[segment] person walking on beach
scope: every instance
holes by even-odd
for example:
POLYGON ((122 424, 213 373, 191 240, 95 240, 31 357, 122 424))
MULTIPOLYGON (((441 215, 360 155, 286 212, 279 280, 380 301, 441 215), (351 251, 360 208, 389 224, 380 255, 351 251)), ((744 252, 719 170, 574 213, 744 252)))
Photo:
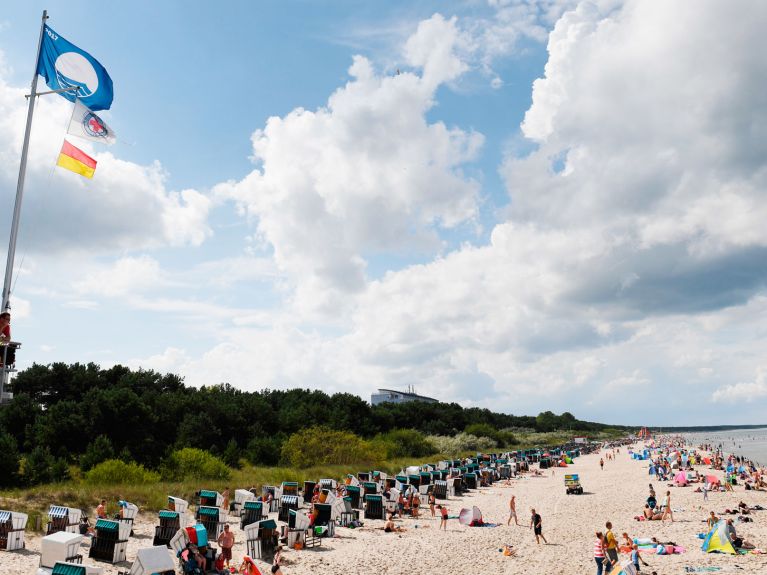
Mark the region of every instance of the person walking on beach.
POLYGON ((512 518, 514 519, 515 525, 519 525, 517 516, 516 507, 515 495, 512 495, 509 502, 509 511, 510 509, 509 517, 507 521, 507 526, 509 525, 512 518))
POLYGON ((433 490, 429 492, 428 497, 428 503, 432 518, 436 517, 435 516, 435 510, 436 498, 433 490))
POLYGON ((106 503, 106 499, 102 499, 99 505, 97 506, 96 511, 96 517, 99 519, 107 519, 106 503))
POLYGON ((594 542, 594 557, 597 567, 597 575, 603 575, 604 565, 605 561, 605 557, 604 540, 602 532, 595 532, 596 539, 594 542))
POLYGON ((674 521, 673 514, 671 506, 671 500, 670 491, 667 491, 662 504, 663 510, 663 514, 661 519, 664 523, 666 516, 670 517, 672 523, 674 521))
POLYGON ((612 529, 612 523, 608 520, 605 525, 607 530, 605 534, 605 551, 609 564, 607 570, 610 571, 612 567, 617 564, 619 560, 618 553, 618 544, 612 529))
POLYGON ((217 541, 221 549, 221 553, 227 569, 229 569, 232 556, 232 549, 235 542, 234 534, 230 531, 229 524, 225 524, 223 532, 219 536, 217 541))
POLYGON ((534 529, 535 538, 537 544, 540 544, 539 538, 543 540, 546 545, 548 543, 542 533, 542 519, 540 514, 536 513, 535 509, 531 507, 531 520, 530 527, 534 529))
POLYGON ((600 458, 600 467, 602 471, 604 467, 604 459, 602 458, 600 458))
POLYGON ((441 522, 439 528, 446 531, 448 518, 448 510, 447 506, 443 505, 437 505, 437 508, 440 509, 441 518, 441 522))

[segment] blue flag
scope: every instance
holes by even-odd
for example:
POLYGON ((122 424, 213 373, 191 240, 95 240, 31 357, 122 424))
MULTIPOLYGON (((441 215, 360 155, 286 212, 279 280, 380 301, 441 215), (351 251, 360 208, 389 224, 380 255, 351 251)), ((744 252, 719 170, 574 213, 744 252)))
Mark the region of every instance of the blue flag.
POLYGON ((48 86, 53 90, 74 87, 78 89, 59 93, 71 102, 78 98, 86 106, 92 110, 100 110, 109 109, 113 100, 113 85, 110 77, 102 65, 89 54, 70 43, 46 25, 41 50, 37 72, 45 78, 48 86))

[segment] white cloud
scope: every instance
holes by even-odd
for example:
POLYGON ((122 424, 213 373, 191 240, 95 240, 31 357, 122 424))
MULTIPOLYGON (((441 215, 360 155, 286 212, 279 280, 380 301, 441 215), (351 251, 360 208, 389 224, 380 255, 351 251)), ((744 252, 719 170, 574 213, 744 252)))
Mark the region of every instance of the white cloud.
POLYGON ((710 399, 716 403, 728 403, 745 402, 750 403, 761 399, 767 396, 767 368, 761 367, 758 370, 754 381, 727 385, 715 390, 710 399))
POLYGON ((170 284, 163 275, 158 262, 149 256, 141 256, 139 257, 125 257, 118 260, 108 267, 97 270, 86 274, 84 278, 75 282, 73 287, 76 293, 112 297, 139 293, 148 289, 156 289, 170 284))
POLYGON ((366 281, 366 253, 412 249, 434 252, 440 248, 438 231, 472 221, 478 213, 478 183, 461 171, 464 164, 474 159, 483 142, 482 135, 426 121, 425 114, 432 106, 436 87, 460 74, 464 67, 453 50, 457 37, 454 22, 436 16, 422 25, 406 47, 413 65, 423 66, 423 76, 407 72, 393 76, 379 75, 367 59, 357 56, 349 70, 352 79, 330 97, 327 106, 314 111, 296 109, 283 118, 273 117, 253 135, 254 158, 261 166, 242 181, 217 186, 217 196, 236 200, 257 224, 258 233, 273 248, 276 264, 297 285, 296 300, 301 308, 337 310, 349 294, 363 291, 366 281))

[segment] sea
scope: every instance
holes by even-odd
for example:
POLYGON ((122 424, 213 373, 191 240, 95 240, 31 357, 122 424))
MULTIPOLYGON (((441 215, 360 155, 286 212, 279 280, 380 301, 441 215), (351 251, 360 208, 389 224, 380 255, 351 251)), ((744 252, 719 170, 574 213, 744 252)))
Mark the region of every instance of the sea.
POLYGON ((744 456, 762 465, 767 465, 767 427, 765 428, 743 429, 736 429, 716 432, 710 431, 683 434, 689 443, 696 446, 703 443, 709 443, 715 447, 721 445, 724 452, 744 456))

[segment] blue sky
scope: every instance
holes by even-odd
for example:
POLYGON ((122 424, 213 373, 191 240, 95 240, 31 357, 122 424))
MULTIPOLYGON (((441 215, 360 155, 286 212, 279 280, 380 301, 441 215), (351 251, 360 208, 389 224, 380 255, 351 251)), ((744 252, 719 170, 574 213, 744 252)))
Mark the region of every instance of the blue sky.
MULTIPOLYGON (((692 2, 467 0, 447 2, 139 2, 98 5, 81 2, 15 3, 0 18, 0 139, 2 200, 11 214, 25 106, 42 10, 48 8, 51 28, 98 59, 113 76, 116 100, 104 117, 120 138, 115 146, 80 145, 100 161, 92 182, 53 168, 72 106, 61 97, 44 97, 36 113, 12 304, 14 337, 24 343, 19 366, 56 361, 88 361, 178 372, 193 386, 225 381, 246 389, 304 386, 369 395, 376 387, 415 387, 429 396, 516 413, 569 410, 582 418, 640 424, 761 423, 767 394, 765 265, 764 63, 755 55, 765 10, 727 11, 713 2, 692 2), (677 22, 688 22, 689 33, 680 38, 677 22)), ((7 238, 10 216, 0 221, 0 233, 7 238)))

